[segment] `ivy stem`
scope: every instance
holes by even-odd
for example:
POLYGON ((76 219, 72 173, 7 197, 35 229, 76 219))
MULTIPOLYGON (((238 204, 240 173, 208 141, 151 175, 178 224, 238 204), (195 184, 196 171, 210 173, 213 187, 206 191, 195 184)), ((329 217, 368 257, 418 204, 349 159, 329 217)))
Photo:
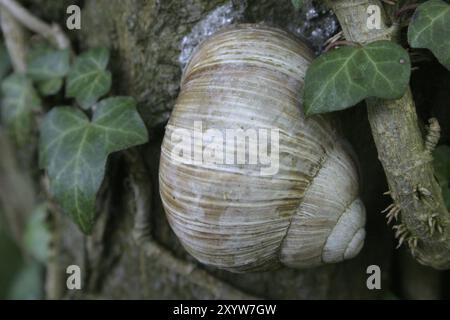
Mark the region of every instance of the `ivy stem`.
MULTIPOLYGON (((407 237, 404 242, 409 245, 411 253, 420 263, 439 269, 450 269, 450 217, 443 200, 441 188, 435 178, 432 162, 432 151, 426 141, 434 140, 438 134, 436 123, 429 128, 428 138, 424 139, 420 130, 414 101, 409 87, 404 96, 397 100, 365 99, 368 107, 368 116, 373 136, 378 152, 378 156, 383 166, 395 207, 401 210, 401 227, 407 237)), ((345 38, 350 41, 365 43, 383 39, 394 41, 398 40, 398 28, 388 26, 388 19, 380 0, 328 0, 328 5, 335 13, 341 25, 345 38), (367 22, 367 9, 370 5, 377 5, 381 10, 380 29, 368 29, 367 22)))
POLYGON ((41 20, 32 14, 26 9, 14 0, 0 0, 0 6, 5 9, 19 22, 30 30, 36 33, 41 35, 47 39, 55 45, 60 49, 65 49, 70 48, 70 42, 69 40, 62 30, 59 25, 55 24, 50 25, 41 20))
POLYGON ((26 70, 26 54, 27 50, 25 30, 22 27, 16 20, 8 11, 3 8, 0 8, 0 22, 5 41, 5 43, 14 71, 20 73, 24 73, 26 70))

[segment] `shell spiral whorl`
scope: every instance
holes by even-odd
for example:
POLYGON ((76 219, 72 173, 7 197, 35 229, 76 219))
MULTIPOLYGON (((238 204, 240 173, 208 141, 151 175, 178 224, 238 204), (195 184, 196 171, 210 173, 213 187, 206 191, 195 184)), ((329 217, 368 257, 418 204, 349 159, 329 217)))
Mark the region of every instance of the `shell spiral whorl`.
MULTIPOLYGON (((313 56, 309 48, 284 31, 260 25, 238 25, 217 33, 199 46, 184 71, 180 93, 167 127, 162 147, 160 166, 160 193, 169 223, 187 251, 203 263, 236 272, 268 270, 284 265, 297 268, 305 268, 352 258, 361 250, 364 241, 365 209, 358 195, 359 184, 356 166, 348 151, 328 121, 320 116, 304 118, 300 95, 306 70, 313 56), (173 160, 173 151, 177 143, 173 139, 178 128, 186 129, 193 133, 196 122, 202 124, 202 130, 214 129, 224 133, 228 129, 244 130, 253 129, 278 130, 278 169, 273 175, 261 175, 262 165, 251 165, 203 162, 181 163, 173 160)), ((204 149, 194 138, 193 149, 204 149)), ((237 153, 241 147, 247 152, 246 146, 237 144, 237 153)), ((220 139, 217 145, 225 145, 220 139)), ((272 144, 271 151, 277 150, 272 144)))

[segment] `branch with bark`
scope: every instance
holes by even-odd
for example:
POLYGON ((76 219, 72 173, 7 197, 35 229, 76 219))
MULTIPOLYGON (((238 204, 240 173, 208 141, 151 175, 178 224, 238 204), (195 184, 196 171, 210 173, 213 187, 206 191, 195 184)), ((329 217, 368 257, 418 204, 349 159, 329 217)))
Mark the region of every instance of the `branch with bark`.
POLYGON ((9 11, 4 8, 0 8, 0 23, 5 42, 6 47, 9 53, 14 71, 21 73, 25 72, 26 68, 26 54, 27 50, 26 37, 25 31, 23 28, 10 13, 9 11))
MULTIPOLYGON (((368 116, 379 157, 384 169, 390 189, 389 193, 394 202, 389 208, 388 218, 396 218, 401 214, 401 224, 394 226, 399 241, 408 243, 412 254, 420 263, 439 269, 450 269, 450 216, 443 201, 441 189, 434 175, 431 152, 437 142, 439 127, 436 120, 430 120, 428 136, 424 138, 420 130, 414 101, 409 88, 403 97, 397 100, 367 99, 368 116)), ((335 0, 328 2, 329 7, 333 9, 341 25, 346 40, 363 44, 378 40, 387 40, 398 41, 398 27, 395 23, 390 26, 390 22, 379 0, 335 0), (367 9, 370 5, 377 5, 381 10, 381 29, 368 29, 367 24, 367 9)))

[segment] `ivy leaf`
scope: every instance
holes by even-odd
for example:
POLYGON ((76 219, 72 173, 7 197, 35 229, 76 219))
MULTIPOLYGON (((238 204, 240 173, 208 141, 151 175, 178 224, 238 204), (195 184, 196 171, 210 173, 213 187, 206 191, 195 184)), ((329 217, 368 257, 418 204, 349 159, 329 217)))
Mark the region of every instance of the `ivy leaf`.
POLYGON ((39 92, 46 96, 56 94, 61 89, 63 82, 63 77, 67 75, 70 67, 70 54, 69 50, 58 50, 47 47, 40 46, 32 49, 28 55, 27 60, 27 74, 31 79, 35 81, 39 92))
POLYGON ((436 148, 433 153, 433 157, 435 173, 437 179, 441 187, 442 191, 443 198, 447 208, 450 212, 450 147, 445 145, 441 145, 436 148))
POLYGON ((305 78, 304 96, 305 114, 312 114, 336 111, 348 108, 369 97, 374 97, 386 99, 396 99, 402 97, 407 88, 411 71, 410 60, 408 54, 401 46, 386 40, 380 40, 361 47, 344 47, 324 54, 315 60, 308 69, 305 78))
POLYGON ((48 80, 39 82, 37 85, 38 91, 45 96, 52 95, 56 94, 61 88, 63 84, 63 78, 56 78, 48 80))
POLYGON ((97 100, 108 92, 111 86, 111 74, 106 68, 109 58, 109 51, 105 48, 97 48, 84 53, 77 58, 69 72, 66 84, 66 96, 75 98, 82 108, 87 109, 93 106, 97 100))
POLYGON ((52 80, 56 78, 63 78, 68 73, 70 66, 70 54, 69 50, 57 50, 45 47, 39 47, 32 50, 28 56, 27 63, 27 74, 33 81, 45 81, 52 80))
POLYGON ((291 0, 293 7, 294 5, 295 10, 299 10, 303 5, 303 0, 291 0))
POLYGON ((408 41, 413 48, 424 48, 428 49, 434 54, 441 64, 450 70, 450 5, 440 0, 430 0, 420 5, 415 12, 408 29, 408 41))
POLYGON ((33 128, 33 111, 39 110, 41 103, 40 99, 32 85, 32 81, 22 74, 12 74, 3 81, 1 87, 3 99, 2 97, 1 111, 2 121, 6 126, 8 131, 15 141, 18 146, 23 146, 29 141, 33 128))
POLYGON ((147 142, 147 132, 144 124, 136 110, 136 103, 131 97, 112 97, 100 101, 97 105, 91 122, 81 110, 70 107, 61 107, 53 108, 46 116, 41 127, 40 156, 40 166, 47 170, 50 180, 50 189, 55 198, 64 210, 69 213, 84 233, 89 234, 92 230, 95 218, 95 204, 96 194, 103 180, 107 158, 110 153, 147 142))

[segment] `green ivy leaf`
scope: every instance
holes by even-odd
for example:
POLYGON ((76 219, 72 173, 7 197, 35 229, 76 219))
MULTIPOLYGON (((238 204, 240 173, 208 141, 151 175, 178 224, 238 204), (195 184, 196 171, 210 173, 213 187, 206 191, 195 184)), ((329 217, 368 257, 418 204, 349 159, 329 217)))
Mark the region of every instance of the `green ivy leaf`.
POLYGON ((303 0, 291 0, 292 4, 296 10, 299 10, 303 5, 303 0))
POLYGON ((436 57, 440 63, 450 70, 450 5, 440 0, 430 0, 420 5, 416 10, 409 26, 408 33, 408 41, 413 48, 425 48, 430 50, 436 57))
POLYGON ((77 58, 69 72, 66 84, 66 96, 75 98, 82 108, 87 109, 93 106, 97 100, 108 92, 111 86, 111 74, 106 68, 109 58, 109 51, 105 48, 97 48, 84 53, 77 58))
POLYGON ((70 54, 69 50, 57 50, 45 47, 39 47, 31 51, 27 58, 27 74, 32 80, 41 81, 52 80, 56 78, 61 78, 67 75, 70 67, 70 54))
POLYGON ((441 187, 442 191, 443 198, 447 208, 450 212, 450 184, 449 186, 450 180, 450 147, 445 145, 441 145, 436 148, 433 153, 433 157, 435 173, 437 179, 441 187))
POLYGON ((3 81, 1 87, 3 99, 2 97, 1 111, 2 121, 6 126, 8 131, 15 141, 18 146, 24 146, 29 140, 33 130, 33 111, 40 110, 41 101, 32 85, 32 82, 25 75, 19 74, 12 74, 3 81))
POLYGON ((52 79, 43 81, 37 83, 37 88, 40 93, 45 96, 57 94, 61 88, 63 84, 63 78, 56 78, 52 79))
POLYGON ((306 74, 304 92, 305 114, 312 114, 336 111, 348 108, 369 97, 376 97, 386 99, 396 99, 402 97, 407 88, 411 71, 410 60, 408 54, 401 46, 389 41, 381 40, 359 47, 344 47, 324 54, 317 58, 308 69, 306 74))
POLYGON ((39 46, 32 49, 28 55, 27 60, 27 75, 35 82, 40 93, 46 96, 56 94, 61 88, 63 83, 63 79, 68 73, 70 66, 70 54, 69 50, 57 50, 43 46, 39 46))
POLYGON ((103 179, 107 158, 110 153, 145 143, 147 139, 147 132, 144 124, 136 110, 135 101, 129 97, 112 97, 100 101, 96 106, 91 122, 81 110, 70 107, 58 107, 51 110, 46 116, 41 127, 40 156, 40 165, 47 170, 50 180, 51 192, 64 210, 69 213, 84 233, 89 234, 94 224, 95 214, 95 202, 96 194, 103 179))

